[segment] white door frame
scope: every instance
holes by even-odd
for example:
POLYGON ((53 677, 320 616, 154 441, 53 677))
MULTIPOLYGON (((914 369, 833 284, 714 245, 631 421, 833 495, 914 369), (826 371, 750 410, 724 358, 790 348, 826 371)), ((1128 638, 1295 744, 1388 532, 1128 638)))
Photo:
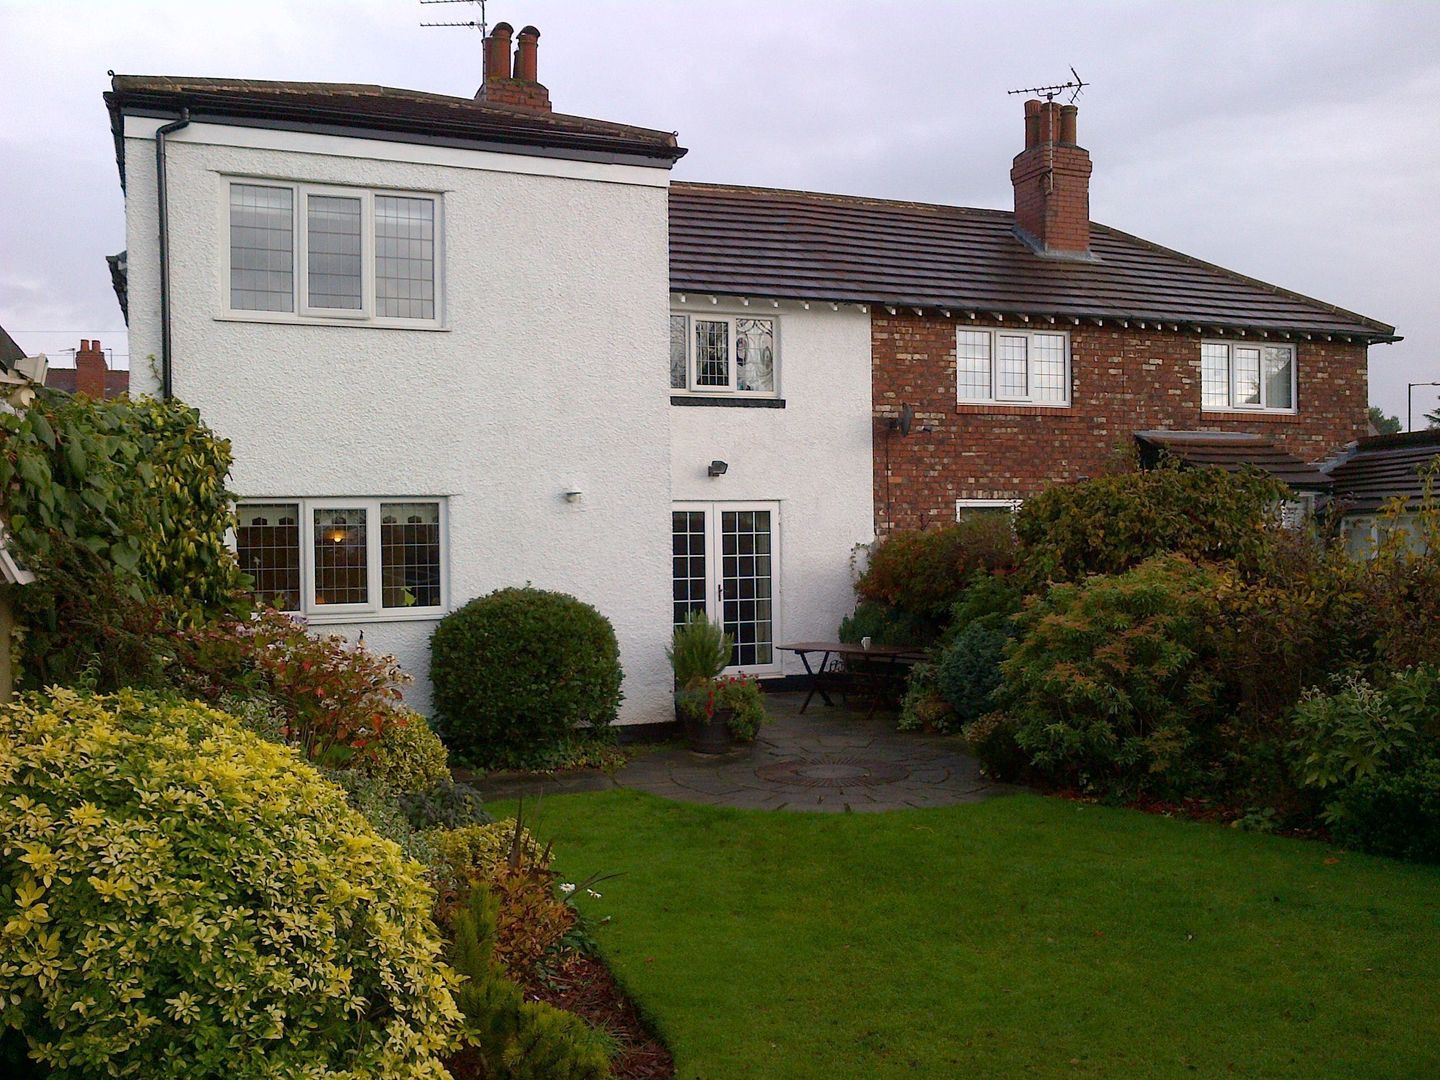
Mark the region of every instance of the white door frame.
POLYGON ((725 674, 748 674, 765 677, 782 675, 781 657, 778 648, 783 607, 780 588, 781 544, 780 505, 779 501, 725 500, 713 501, 683 500, 672 503, 672 512, 703 512, 705 516, 705 608, 708 618, 724 624, 721 565, 723 540, 721 533, 723 512, 765 511, 770 514, 771 662, 767 664, 738 665, 725 668, 725 674))

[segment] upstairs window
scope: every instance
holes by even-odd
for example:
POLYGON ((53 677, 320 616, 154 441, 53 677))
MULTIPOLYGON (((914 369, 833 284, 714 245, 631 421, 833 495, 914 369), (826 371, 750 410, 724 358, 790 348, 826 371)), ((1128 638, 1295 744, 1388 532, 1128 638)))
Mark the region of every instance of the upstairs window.
POLYGON ((991 329, 958 329, 956 340, 957 399, 959 403, 988 404, 1030 404, 1050 406, 1068 406, 1070 402, 1070 355, 1068 335, 1062 332, 1018 331, 991 329))
POLYGON ((236 552, 240 568, 252 577, 255 597, 282 610, 314 617, 384 617, 439 613, 444 610, 444 505, 439 499, 276 499, 241 502, 237 507, 236 552))
POLYGON ((670 318, 670 386, 672 390, 700 394, 732 394, 746 396, 775 397, 778 389, 777 351, 776 347, 777 327, 775 318, 741 316, 672 314, 670 318))
POLYGON ((439 268, 437 253, 439 202, 438 196, 387 193, 299 184, 236 182, 229 184, 229 239, 225 289, 228 311, 233 314, 265 313, 282 318, 360 321, 400 325, 438 324, 439 268))
POLYGON ((1224 410, 1295 411, 1297 369, 1295 348, 1291 345, 1250 344, 1202 341, 1202 408, 1224 410))

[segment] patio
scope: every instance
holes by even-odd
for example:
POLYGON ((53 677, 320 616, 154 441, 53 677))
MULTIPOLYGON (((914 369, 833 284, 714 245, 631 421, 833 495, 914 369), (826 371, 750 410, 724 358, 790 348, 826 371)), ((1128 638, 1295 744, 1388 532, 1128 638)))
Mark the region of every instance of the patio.
POLYGON ((624 787, 683 802, 754 809, 812 812, 866 812, 970 803, 1021 789, 993 782, 981 775, 977 761, 963 752, 955 738, 895 732, 892 716, 867 717, 861 708, 825 707, 817 700, 803 716, 799 714, 803 693, 767 694, 766 705, 771 717, 754 744, 714 758, 693 754, 682 745, 667 746, 639 755, 612 776, 596 770, 557 776, 496 776, 474 780, 488 801, 624 787))

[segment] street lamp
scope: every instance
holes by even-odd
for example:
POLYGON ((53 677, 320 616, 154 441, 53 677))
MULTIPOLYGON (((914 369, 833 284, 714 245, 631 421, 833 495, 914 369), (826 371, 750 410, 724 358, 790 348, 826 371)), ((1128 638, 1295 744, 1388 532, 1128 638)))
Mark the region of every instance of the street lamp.
POLYGON ((1413 408, 1412 401, 1413 389, 1418 386, 1426 386, 1433 387, 1440 386, 1440 382, 1435 382, 1420 382, 1407 384, 1407 418, 1406 431, 1413 431, 1413 408))

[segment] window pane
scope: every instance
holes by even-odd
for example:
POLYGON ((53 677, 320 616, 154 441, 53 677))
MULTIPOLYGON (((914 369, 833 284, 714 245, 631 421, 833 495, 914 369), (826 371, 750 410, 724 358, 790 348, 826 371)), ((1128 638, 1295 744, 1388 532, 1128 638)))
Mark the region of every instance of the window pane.
POLYGON ((1032 400, 1043 402, 1068 402, 1069 392, 1066 375, 1066 339, 1062 334, 1037 333, 1032 336, 1033 354, 1030 365, 1030 396, 1032 400))
POLYGON ((368 602, 368 551, 365 508, 327 508, 314 510, 315 603, 319 605, 332 604, 362 604, 368 602))
POLYGON ((376 281, 376 317, 427 319, 435 319, 434 199, 376 195, 374 200, 376 281))
POLYGON ((1202 343, 1202 406, 1214 408, 1226 408, 1230 405, 1229 390, 1229 347, 1223 343, 1202 343))
POLYGON ((236 549, 238 562, 242 570, 253 578, 252 591, 259 602, 272 605, 283 611, 299 611, 301 597, 299 507, 297 503, 246 503, 237 507, 236 549))
POLYGON ((774 353, 774 322, 770 319, 736 319, 736 371, 737 389, 750 391, 773 392, 775 388, 774 353))
POLYGON ((1280 409, 1293 408, 1293 352, 1287 347, 1266 346, 1263 350, 1265 377, 1265 404, 1267 408, 1280 409))
POLYGON ((962 330, 957 332, 957 374, 958 396, 960 400, 984 401, 992 398, 991 377, 991 334, 987 331, 962 330))
POLYGON ((1028 342, 1026 336, 998 335, 998 382, 996 396, 1005 399, 1025 399, 1028 395, 1027 360, 1028 342))
POLYGON ((686 315, 670 315, 670 388, 675 389, 684 389, 688 386, 686 380, 687 368, 687 337, 688 329, 686 315))
POLYGON ((676 627, 683 623, 692 611, 706 611, 706 525, 704 511, 674 511, 672 515, 672 549, 673 623, 676 627))
POLYGON ((361 254, 361 202, 357 197, 309 196, 307 200, 307 265, 308 305, 313 308, 358 310, 362 307, 361 254))
POLYGON ((1234 357, 1234 404, 1255 406, 1260 404, 1260 352, 1258 348, 1235 347, 1233 351, 1234 357))
POLYGON ((230 306, 232 310, 294 311, 293 242, 293 194, 292 189, 233 183, 230 188, 230 306))
POLYGON ((695 324, 695 341, 696 384, 701 386, 729 387, 729 327, 727 322, 696 319, 695 324))
POLYGON ((381 503, 381 540, 382 606, 386 608, 435 607, 441 605, 440 507, 436 502, 381 503))

